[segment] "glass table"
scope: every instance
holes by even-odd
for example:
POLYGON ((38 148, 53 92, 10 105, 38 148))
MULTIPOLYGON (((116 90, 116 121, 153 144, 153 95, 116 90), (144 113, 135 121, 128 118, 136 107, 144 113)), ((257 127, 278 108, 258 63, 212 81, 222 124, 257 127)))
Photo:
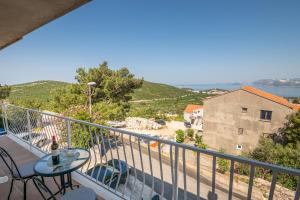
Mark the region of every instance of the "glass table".
POLYGON ((65 193, 66 189, 66 188, 70 187, 73 191, 73 187, 71 173, 72 172, 78 169, 84 165, 90 158, 90 152, 84 149, 76 148, 66 150, 64 149, 60 150, 60 161, 58 165, 53 165, 52 162, 52 158, 51 154, 48 154, 36 161, 35 165, 34 166, 34 172, 38 175, 44 177, 51 177, 60 176, 61 187, 60 187, 59 191, 55 193, 55 195, 61 192, 65 193), (67 175, 67 182, 65 179, 65 175, 67 175))

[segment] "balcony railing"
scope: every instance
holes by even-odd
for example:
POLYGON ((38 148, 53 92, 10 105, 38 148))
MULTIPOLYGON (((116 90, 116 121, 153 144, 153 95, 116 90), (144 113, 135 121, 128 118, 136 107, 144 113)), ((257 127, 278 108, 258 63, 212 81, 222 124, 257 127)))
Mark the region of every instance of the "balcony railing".
POLYGON ((39 111, 6 104, 2 106, 4 126, 9 135, 15 136, 35 149, 49 154, 52 135, 57 135, 60 148, 81 147, 89 149, 91 153, 91 160, 77 172, 121 198, 128 199, 150 199, 157 194, 160 199, 259 199, 263 197, 255 195, 254 189, 255 171, 259 168, 269 169, 272 173, 272 177, 266 196, 270 199, 276 198, 277 174, 289 174, 298 178, 298 183, 290 198, 298 200, 300 195, 300 170, 292 169, 235 156, 198 148, 190 145, 184 144, 114 128, 79 120, 68 118, 58 114, 39 111), (243 163, 249 167, 250 172, 247 181, 238 183, 245 186, 244 190, 236 188, 237 184, 235 180, 235 168, 237 163, 243 163), (217 170, 217 159, 227 159, 230 163, 229 173, 225 177, 226 183, 218 181, 217 177, 222 175, 217 170))

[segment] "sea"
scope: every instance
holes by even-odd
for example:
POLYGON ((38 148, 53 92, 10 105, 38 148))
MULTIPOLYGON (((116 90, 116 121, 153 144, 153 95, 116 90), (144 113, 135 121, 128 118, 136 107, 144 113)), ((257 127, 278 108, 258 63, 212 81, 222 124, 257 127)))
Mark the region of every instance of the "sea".
POLYGON ((249 85, 265 91, 279 96, 286 97, 300 97, 300 87, 282 86, 271 86, 263 85, 252 83, 243 84, 235 83, 218 83, 214 84, 190 84, 176 85, 177 87, 184 88, 190 88, 196 90, 205 90, 218 88, 219 89, 231 90, 235 90, 240 88, 245 85, 249 85))

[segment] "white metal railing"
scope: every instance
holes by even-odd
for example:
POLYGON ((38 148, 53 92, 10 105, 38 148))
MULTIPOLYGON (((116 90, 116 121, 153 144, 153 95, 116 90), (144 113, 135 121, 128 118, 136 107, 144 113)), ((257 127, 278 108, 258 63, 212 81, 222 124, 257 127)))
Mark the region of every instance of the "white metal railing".
POLYGON ((279 173, 289 174, 298 178, 297 186, 292 198, 298 200, 300 195, 300 170, 288 168, 213 151, 201 149, 196 147, 171 141, 114 128, 79 120, 69 118, 56 114, 29 109, 7 104, 2 106, 5 128, 9 134, 13 134, 33 147, 45 153, 50 153, 51 136, 56 134, 61 148, 74 147, 81 147, 89 149, 91 154, 91 158, 86 165, 81 168, 78 172, 86 177, 90 180, 107 189, 120 197, 127 199, 150 199, 157 194, 160 199, 254 199, 261 198, 255 196, 253 190, 254 186, 255 172, 256 168, 262 168, 270 170, 272 175, 271 182, 267 196, 272 200, 276 192, 277 180, 276 178, 279 173), (243 163, 249 166, 250 173, 247 185, 244 192, 235 188, 234 179, 235 167, 237 163, 243 163), (221 158, 230 161, 230 170, 228 176, 228 184, 218 184, 217 177, 217 159, 221 158), (211 162, 211 169, 204 169, 200 163, 204 161, 211 162))

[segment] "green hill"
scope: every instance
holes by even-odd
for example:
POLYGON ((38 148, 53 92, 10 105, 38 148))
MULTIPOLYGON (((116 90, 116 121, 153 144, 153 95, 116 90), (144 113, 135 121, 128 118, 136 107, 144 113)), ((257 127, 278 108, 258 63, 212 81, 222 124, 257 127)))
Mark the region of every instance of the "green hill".
POLYGON ((58 81, 54 81, 42 80, 43 81, 38 81, 20 84, 14 85, 12 85, 12 89, 11 93, 9 97, 10 100, 21 100, 19 99, 28 100, 38 100, 42 102, 46 102, 50 97, 51 91, 52 91, 58 88, 66 86, 68 83, 58 81))
MULTIPOLYGON (((131 110, 128 116, 137 116, 150 118, 156 116, 156 113, 176 113, 182 116, 182 113, 187 104, 201 104, 204 97, 208 95, 190 92, 186 90, 174 87, 169 85, 149 82, 145 81, 143 85, 140 89, 135 90, 131 104, 131 110)), ((9 99, 14 103, 19 104, 21 100, 34 100, 42 104, 42 109, 49 109, 47 102, 51 97, 51 92, 56 89, 66 86, 71 83, 55 81, 36 81, 34 82, 12 85, 12 90, 9 99)), ((30 107, 34 107, 31 105, 23 104, 21 102, 21 106, 30 107)))
POLYGON ((148 82, 149 81, 144 81, 143 86, 135 91, 133 95, 133 100, 148 100, 166 98, 174 98, 182 96, 189 94, 191 94, 191 92, 172 86, 164 84, 148 82))
MULTIPOLYGON (((16 99, 21 99, 28 100, 37 99, 44 102, 49 99, 52 91, 58 88, 65 86, 70 83, 55 81, 44 80, 46 81, 38 81, 20 84, 12 85, 12 90, 9 99, 13 100, 16 99)), ((174 98, 186 95, 191 93, 191 92, 171 86, 169 85, 149 82, 145 81, 142 87, 134 92, 133 96, 133 100, 147 100, 167 98, 174 98)))

